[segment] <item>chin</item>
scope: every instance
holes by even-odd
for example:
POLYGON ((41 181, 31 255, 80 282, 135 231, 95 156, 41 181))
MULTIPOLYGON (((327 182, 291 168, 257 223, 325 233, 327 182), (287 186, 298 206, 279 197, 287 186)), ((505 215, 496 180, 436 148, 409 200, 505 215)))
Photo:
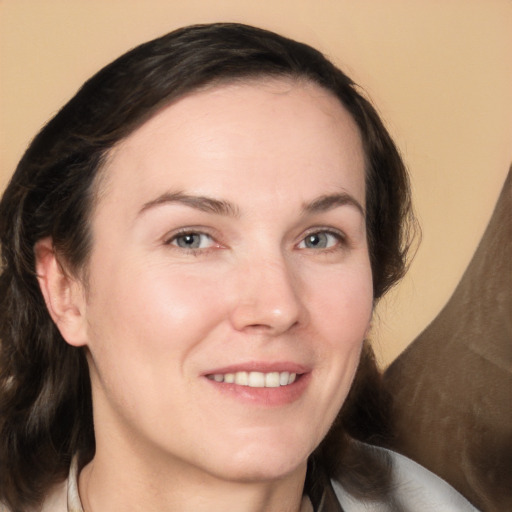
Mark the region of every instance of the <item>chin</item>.
POLYGON ((234 447, 229 449, 230 454, 222 468, 218 467, 219 472, 223 472, 229 480, 250 482, 276 480, 282 479, 297 472, 305 472, 308 458, 314 447, 297 446, 289 441, 287 437, 283 436, 278 443, 266 443, 262 440, 258 443, 252 443, 252 446, 244 446, 238 449, 234 447))
POLYGON ((230 466, 224 474, 224 479, 232 481, 252 483, 257 482, 279 481, 298 472, 305 472, 307 465, 307 458, 299 461, 284 461, 277 465, 275 461, 256 463, 243 463, 230 466))

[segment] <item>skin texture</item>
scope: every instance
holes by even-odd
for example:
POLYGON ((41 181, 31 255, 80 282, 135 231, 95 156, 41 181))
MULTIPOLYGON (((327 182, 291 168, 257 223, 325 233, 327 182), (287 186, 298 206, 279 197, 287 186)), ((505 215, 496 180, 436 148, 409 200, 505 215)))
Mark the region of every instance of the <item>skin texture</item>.
POLYGON ((364 157, 358 129, 339 101, 317 86, 283 79, 221 85, 192 94, 163 109, 113 150, 102 173, 99 197, 92 219, 93 247, 87 270, 87 285, 63 272, 48 240, 41 241, 36 250, 41 287, 52 315, 68 344, 87 347, 92 384, 97 454, 81 473, 79 487, 86 510, 186 510, 291 511, 299 509, 308 456, 323 438, 349 391, 372 312, 372 284, 364 217, 364 157), (295 370, 302 374, 290 388, 255 389, 213 382, 206 375, 225 370, 295 370), (188 240, 199 246, 194 249, 182 247, 188 240))

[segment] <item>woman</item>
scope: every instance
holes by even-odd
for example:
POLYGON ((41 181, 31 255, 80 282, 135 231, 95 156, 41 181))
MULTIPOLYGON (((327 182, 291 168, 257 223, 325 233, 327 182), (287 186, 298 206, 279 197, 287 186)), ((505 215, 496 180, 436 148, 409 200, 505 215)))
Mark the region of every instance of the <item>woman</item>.
POLYGON ((31 143, 2 199, 0 228, 4 268, 1 278, 1 453, 0 500, 8 510, 171 510, 302 511, 358 510, 369 505, 381 510, 438 510, 451 503, 455 510, 474 510, 464 499, 433 475, 395 454, 351 440, 382 440, 386 427, 371 349, 365 344, 375 303, 404 273, 411 217, 407 176, 399 154, 376 113, 350 80, 314 49, 263 30, 234 23, 187 27, 135 48, 92 77, 31 143))

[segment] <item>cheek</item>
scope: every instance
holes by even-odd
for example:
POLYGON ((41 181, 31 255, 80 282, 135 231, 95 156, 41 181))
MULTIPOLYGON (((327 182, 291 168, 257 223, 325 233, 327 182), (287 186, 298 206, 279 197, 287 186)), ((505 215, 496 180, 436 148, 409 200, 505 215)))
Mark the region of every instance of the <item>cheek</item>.
POLYGON ((312 325, 322 341, 316 347, 318 359, 323 373, 323 393, 325 410, 331 411, 326 415, 333 419, 341 407, 349 390, 358 365, 363 342, 371 320, 373 307, 373 292, 370 266, 363 263, 360 266, 342 269, 338 272, 331 272, 327 275, 317 275, 317 286, 308 289, 312 325))
MULTIPOLYGON (((129 418, 130 424, 143 423, 150 433, 152 426, 167 421, 167 429, 172 422, 162 411, 186 410, 187 404, 180 393, 164 393, 165 388, 177 390, 193 377, 190 371, 191 356, 200 351, 204 341, 215 332, 222 318, 223 304, 213 283, 202 279, 190 272, 172 272, 162 266, 138 266, 137 272, 129 270, 127 265, 119 265, 117 270, 104 275, 102 285, 94 290, 88 309, 90 331, 89 346, 91 357, 91 376, 95 390, 95 407, 107 416, 112 409, 120 417, 129 418)), ((174 429, 180 429, 179 424, 172 424, 174 429)))
POLYGON ((369 326, 373 309, 373 292, 371 271, 369 266, 364 264, 355 268, 341 269, 337 272, 317 273, 314 283, 310 282, 308 286, 307 299, 310 304, 311 314, 315 316, 315 324, 323 331, 326 338, 339 347, 340 343, 347 344, 360 343, 365 335, 369 326))
POLYGON ((104 345, 104 349, 121 350, 124 354, 133 356, 137 353, 138 361, 151 360, 153 364, 167 353, 174 355, 172 360, 179 364, 184 352, 189 352, 216 327, 223 317, 224 305, 217 281, 204 279, 204 275, 184 270, 176 272, 162 265, 119 265, 116 270, 104 274, 101 285, 96 287, 88 306, 89 324, 92 330, 90 338, 91 350, 95 350, 95 345, 104 345))

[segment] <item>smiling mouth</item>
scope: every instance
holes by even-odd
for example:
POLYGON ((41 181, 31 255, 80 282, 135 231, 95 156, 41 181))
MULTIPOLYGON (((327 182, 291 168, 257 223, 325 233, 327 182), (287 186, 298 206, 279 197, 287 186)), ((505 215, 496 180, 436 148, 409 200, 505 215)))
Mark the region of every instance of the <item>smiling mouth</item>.
POLYGON ((253 371, 249 372, 243 371, 238 371, 240 372, 220 374, 219 373, 207 375, 207 378, 219 383, 233 384, 255 388, 274 388, 286 386, 294 383, 301 374, 290 372, 270 372, 266 373, 253 371))

